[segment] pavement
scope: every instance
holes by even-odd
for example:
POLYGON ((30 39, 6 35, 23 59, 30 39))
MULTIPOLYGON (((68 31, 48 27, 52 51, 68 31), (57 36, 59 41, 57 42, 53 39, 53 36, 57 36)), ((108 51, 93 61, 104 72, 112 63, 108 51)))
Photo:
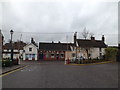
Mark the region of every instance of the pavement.
POLYGON ((25 64, 21 64, 19 65, 15 65, 8 67, 2 67, 2 70, 0 67, 0 75, 1 75, 8 72, 21 68, 27 66, 25 64))
POLYGON ((73 63, 65 64, 68 65, 82 65, 80 66, 87 65, 91 65, 102 64, 113 63, 117 63, 114 61, 104 61, 102 62, 90 63, 83 64, 85 63, 81 64, 77 64, 73 63))
POLYGON ((63 61, 55 62, 56 61, 49 62, 51 61, 45 62, 37 62, 33 61, 35 62, 23 62, 20 64, 24 65, 28 65, 30 66, 14 71, 14 72, 3 76, 2 79, 2 87, 5 88, 118 88, 118 63, 96 64, 98 65, 86 65, 82 66, 74 65, 64 65, 64 63, 63 61))
MULTIPOLYGON (((32 65, 37 63, 41 63, 44 62, 44 64, 48 62, 51 63, 59 63, 59 65, 61 61, 40 61, 42 62, 36 61, 20 61, 22 62, 18 65, 14 65, 9 67, 3 67, 1 68, 0 66, 0 75, 4 74, 17 69, 24 67, 28 65, 31 65, 32 63, 32 65)), ((63 63, 62 62, 62 64, 63 64, 63 63)))

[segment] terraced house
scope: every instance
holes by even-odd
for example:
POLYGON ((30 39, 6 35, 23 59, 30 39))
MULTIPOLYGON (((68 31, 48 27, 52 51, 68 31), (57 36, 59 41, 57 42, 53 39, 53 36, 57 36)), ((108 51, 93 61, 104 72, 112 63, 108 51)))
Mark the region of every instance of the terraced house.
POLYGON ((107 46, 105 43, 105 38, 103 34, 101 40, 95 40, 95 36, 94 38, 92 35, 90 39, 77 39, 77 33, 75 33, 74 36, 74 42, 76 50, 76 55, 77 53, 76 57, 78 58, 82 57, 86 59, 100 59, 104 58, 105 50, 105 49, 107 46))
MULTIPOLYGON (((13 45, 13 58, 16 59, 23 59, 23 47, 27 44, 22 41, 16 41, 18 42, 14 42, 13 45)), ((9 42, 10 43, 5 43, 3 46, 3 58, 11 58, 11 43, 9 42)))
MULTIPOLYGON (((105 43, 105 39, 104 34, 101 38, 101 40, 95 40, 95 37, 92 36, 90 39, 78 39, 77 37, 77 33, 74 33, 74 38, 73 36, 74 42, 72 43, 64 43, 60 42, 60 41, 56 43, 52 41, 53 42, 39 42, 39 47, 35 42, 33 38, 31 38, 31 43, 27 44, 21 41, 13 43, 14 55, 15 60, 16 58, 24 60, 41 60, 39 61, 46 60, 57 60, 55 61, 64 60, 71 60, 80 59, 81 57, 85 59, 100 59, 104 58, 105 50, 105 49, 107 46, 105 43)), ((7 44, 3 45, 3 58, 10 58, 11 50, 11 43, 5 43, 7 44)), ((3 37, 1 33, 1 40, 3 40, 3 37)))
POLYGON ((105 50, 105 49, 107 46, 105 43, 105 39, 104 34, 101 39, 102 40, 95 40, 95 37, 92 36, 90 39, 77 39, 77 33, 75 33, 74 36, 74 43, 62 43, 59 41, 58 43, 54 43, 53 41, 50 43, 45 42, 41 42, 39 43, 38 56, 38 60, 67 60, 67 59, 71 60, 80 59, 81 57, 85 59, 102 59, 104 58, 105 50))
POLYGON ((61 60, 66 60, 66 59, 71 57, 72 48, 71 47, 75 45, 72 43, 62 43, 59 41, 58 43, 50 42, 52 43, 40 42, 39 45, 38 56, 38 60, 58 60, 56 61, 61 60))

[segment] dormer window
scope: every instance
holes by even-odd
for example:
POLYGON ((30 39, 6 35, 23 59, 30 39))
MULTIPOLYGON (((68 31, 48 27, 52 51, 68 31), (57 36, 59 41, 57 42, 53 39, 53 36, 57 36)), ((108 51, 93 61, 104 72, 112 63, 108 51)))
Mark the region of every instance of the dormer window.
POLYGON ((29 51, 32 51, 32 48, 29 48, 29 51))

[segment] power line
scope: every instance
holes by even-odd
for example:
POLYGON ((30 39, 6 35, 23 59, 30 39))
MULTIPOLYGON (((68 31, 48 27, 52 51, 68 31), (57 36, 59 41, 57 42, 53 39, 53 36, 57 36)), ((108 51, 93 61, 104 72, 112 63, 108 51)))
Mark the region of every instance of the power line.
MULTIPOLYGON (((30 33, 34 34, 32 33, 37 34, 60 34, 71 33, 75 33, 73 32, 25 32, 13 31, 16 33, 30 33)), ((1 30, 4 32, 9 32, 6 30, 1 30)))
MULTIPOLYGON (((66 34, 71 33, 72 34, 76 32, 24 32, 14 31, 16 33, 25 33, 38 34, 66 34)), ((116 33, 102 33, 104 34, 99 33, 95 34, 94 32, 94 35, 120 35, 116 33)), ((2 32, 9 32, 6 30, 2 30, 2 32)), ((83 32, 77 32, 77 33, 81 34, 83 32)))

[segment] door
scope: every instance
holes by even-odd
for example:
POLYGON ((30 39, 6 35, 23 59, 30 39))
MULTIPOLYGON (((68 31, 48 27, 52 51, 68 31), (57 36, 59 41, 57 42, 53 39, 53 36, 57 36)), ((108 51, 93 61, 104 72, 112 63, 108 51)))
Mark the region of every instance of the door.
POLYGON ((40 53, 39 55, 39 59, 42 60, 43 60, 43 55, 44 57, 43 53, 40 53))
POLYGON ((32 60, 32 54, 29 54, 29 60, 32 60))
POLYGON ((57 54, 56 57, 57 60, 59 60, 59 54, 57 54))

